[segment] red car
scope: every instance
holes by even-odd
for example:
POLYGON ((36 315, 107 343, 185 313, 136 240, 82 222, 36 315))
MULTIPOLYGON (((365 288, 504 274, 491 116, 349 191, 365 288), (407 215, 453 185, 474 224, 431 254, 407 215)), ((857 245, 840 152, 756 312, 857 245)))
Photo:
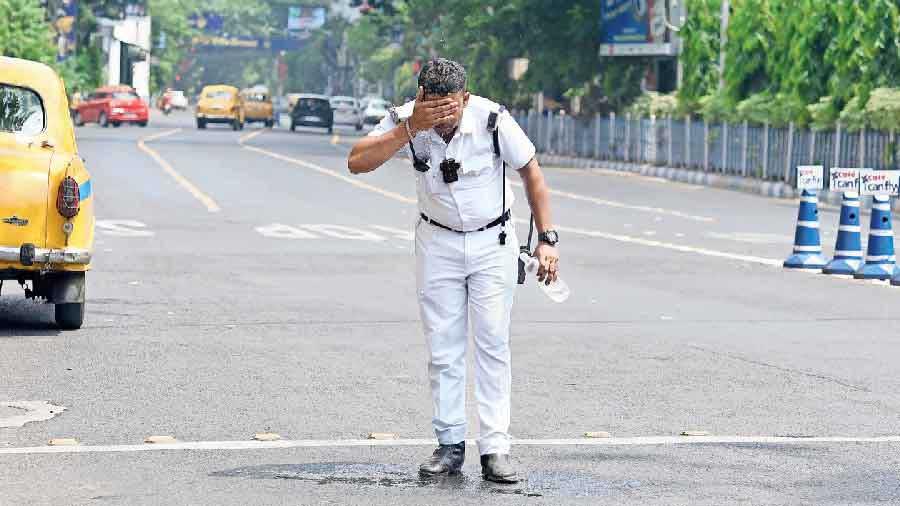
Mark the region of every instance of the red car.
POLYGON ((134 123, 142 127, 146 127, 149 116, 149 107, 137 94, 132 87, 124 86, 110 86, 98 88, 81 102, 75 110, 74 123, 79 126, 89 122, 95 122, 104 127, 112 126, 117 127, 124 123, 134 123))

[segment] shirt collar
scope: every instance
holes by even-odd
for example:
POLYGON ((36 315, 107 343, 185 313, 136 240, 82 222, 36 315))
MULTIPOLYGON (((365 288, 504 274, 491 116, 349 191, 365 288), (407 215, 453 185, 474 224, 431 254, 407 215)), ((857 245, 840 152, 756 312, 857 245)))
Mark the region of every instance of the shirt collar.
POLYGON ((474 118, 471 112, 467 115, 464 110, 461 121, 459 126, 459 130, 461 134, 473 134, 475 126, 474 122, 474 118))

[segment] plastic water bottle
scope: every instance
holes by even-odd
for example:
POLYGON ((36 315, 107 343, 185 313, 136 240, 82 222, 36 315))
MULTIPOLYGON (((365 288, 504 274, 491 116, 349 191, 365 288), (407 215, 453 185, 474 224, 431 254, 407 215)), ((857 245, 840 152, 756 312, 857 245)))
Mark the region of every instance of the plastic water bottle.
MULTIPOLYGON (((545 294, 554 302, 561 303, 567 300, 570 294, 570 290, 567 284, 558 276, 556 280, 548 285, 543 282, 538 282, 538 284, 545 294)), ((536 274, 539 267, 539 261, 525 252, 521 252, 519 257, 524 263, 526 272, 530 274, 536 274)))

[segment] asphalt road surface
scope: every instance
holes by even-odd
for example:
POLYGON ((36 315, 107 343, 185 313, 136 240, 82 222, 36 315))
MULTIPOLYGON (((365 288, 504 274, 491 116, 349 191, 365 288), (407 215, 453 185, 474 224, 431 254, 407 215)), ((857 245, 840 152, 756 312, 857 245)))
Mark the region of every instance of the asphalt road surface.
MULTIPOLYGON (((96 260, 88 278, 88 310, 84 328, 73 333, 55 330, 51 307, 25 301, 17 286, 6 286, 0 302, 0 422, 27 412, 2 401, 50 401, 43 420, 0 430, 0 504, 844 504, 900 501, 900 372, 897 310, 900 291, 882 284, 785 271, 779 265, 790 251, 797 203, 614 173, 546 168, 561 236, 562 274, 573 290, 568 303, 553 304, 531 282, 518 290, 513 327, 513 456, 526 480, 512 487, 482 483, 474 444, 461 477, 420 482, 416 466, 432 452, 425 349, 415 302, 412 236, 417 219, 410 164, 398 158, 370 176, 350 176, 345 156, 358 133, 337 128, 335 137, 316 130, 195 128, 187 113, 153 120, 150 127, 79 128, 77 141, 93 177, 98 218, 96 260), (76 438, 80 446, 46 446, 52 438, 76 438), (280 442, 250 441, 262 431, 280 434, 280 442), (144 444, 153 435, 175 437, 176 444, 144 444), (593 431, 608 431, 612 438, 585 439, 593 431), (393 434, 388 440, 366 440, 372 432, 393 434), (710 436, 681 436, 682 431, 699 431, 710 436)), ((830 254, 838 224, 835 209, 821 209, 823 240, 830 254)), ((521 187, 516 186, 516 218, 528 218, 521 187)), ((470 405, 471 438, 477 428, 470 405)))

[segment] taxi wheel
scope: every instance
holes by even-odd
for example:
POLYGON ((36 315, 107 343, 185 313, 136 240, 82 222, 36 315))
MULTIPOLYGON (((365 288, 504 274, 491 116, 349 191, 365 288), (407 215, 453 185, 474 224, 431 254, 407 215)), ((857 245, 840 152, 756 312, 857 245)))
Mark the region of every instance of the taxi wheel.
POLYGON ((117 128, 121 126, 121 123, 119 122, 113 122, 111 123, 114 128, 117 128))
POLYGON ((85 303, 64 303, 55 305, 55 317, 57 325, 64 330, 76 330, 82 327, 84 316, 85 303))
POLYGON ((139 126, 143 128, 148 126, 148 122, 144 121, 145 122, 139 122, 139 126))
POLYGON ((204 120, 200 119, 197 120, 197 125, 198 129, 205 129, 206 127, 206 123, 204 120))
POLYGON ((327 133, 330 134, 334 133, 333 132, 333 127, 328 127, 327 129, 327 133))
POLYGON ((240 128, 239 120, 235 119, 232 124, 232 127, 234 131, 238 131, 240 128))
POLYGON ((101 112, 98 119, 98 122, 101 127, 107 128, 109 125, 108 119, 105 113, 101 112))
POLYGON ((295 124, 292 122, 290 125, 290 131, 294 132, 296 128, 295 124))

